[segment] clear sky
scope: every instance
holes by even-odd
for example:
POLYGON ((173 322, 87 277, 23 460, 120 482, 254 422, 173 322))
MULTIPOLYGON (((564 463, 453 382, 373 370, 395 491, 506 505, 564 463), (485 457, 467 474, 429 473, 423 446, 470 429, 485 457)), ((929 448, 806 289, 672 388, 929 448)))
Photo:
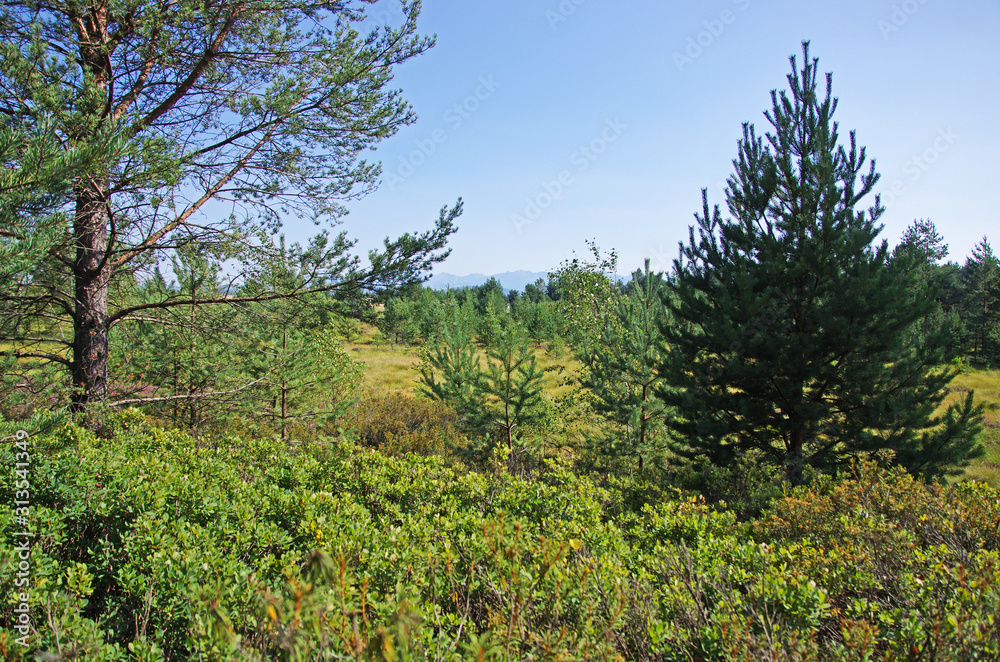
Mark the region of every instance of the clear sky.
MULTIPOLYGON (((799 55, 805 38, 824 72, 832 72, 842 138, 853 128, 883 177, 878 186, 887 206, 883 236, 893 244, 916 218, 932 219, 951 247, 951 258, 962 262, 983 235, 1000 242, 998 202, 1000 176, 1000 0, 712 0, 695 2, 579 0, 424 0, 421 31, 438 35, 435 49, 401 66, 394 81, 414 107, 420 120, 382 143, 371 157, 383 163, 383 183, 377 192, 351 205, 343 224, 362 251, 377 245, 382 237, 430 227, 440 207, 462 196, 466 206, 448 259, 437 271, 489 274, 520 269, 546 272, 585 247, 586 238, 620 254, 620 273, 630 272, 651 257, 654 269, 667 270, 700 205, 700 190, 707 186, 711 202, 723 204, 722 184, 730 172, 744 120, 765 130, 771 89, 785 89, 790 55, 799 55)), ((393 3, 381 1, 374 13, 398 22, 393 3)))

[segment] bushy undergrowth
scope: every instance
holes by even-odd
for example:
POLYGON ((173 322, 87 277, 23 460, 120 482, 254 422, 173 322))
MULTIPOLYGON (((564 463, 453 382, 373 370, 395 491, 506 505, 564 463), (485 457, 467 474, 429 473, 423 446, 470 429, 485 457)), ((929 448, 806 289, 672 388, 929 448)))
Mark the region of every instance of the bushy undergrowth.
POLYGON ((442 402, 421 398, 415 398, 396 392, 379 393, 368 390, 347 412, 340 424, 352 430, 362 445, 380 450, 384 455, 397 456, 413 453, 421 455, 447 456, 467 442, 461 434, 457 413, 442 402))
MULTIPOLYGON (((1000 493, 980 484, 929 488, 904 474, 859 465, 854 475, 815 482, 781 496, 757 519, 742 522, 735 513, 661 487, 653 500, 638 496, 643 484, 624 477, 600 482, 551 463, 532 478, 460 471, 431 456, 390 457, 343 439, 288 448, 276 442, 233 438, 201 441, 150 425, 132 412, 116 416, 105 439, 67 424, 31 436, 30 527, 36 533, 30 559, 31 632, 24 647, 15 626, 18 519, 8 508, 0 517, 1 650, 6 658, 113 660, 345 659, 360 660, 520 660, 996 659, 1000 654, 1000 493)), ((13 503, 18 481, 13 443, 3 443, 0 500, 13 503)))

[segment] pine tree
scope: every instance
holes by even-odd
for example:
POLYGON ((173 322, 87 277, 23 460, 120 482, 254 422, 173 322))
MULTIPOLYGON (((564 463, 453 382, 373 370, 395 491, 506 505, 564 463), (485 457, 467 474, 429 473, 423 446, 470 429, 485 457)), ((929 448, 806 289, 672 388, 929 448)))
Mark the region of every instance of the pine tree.
POLYGON ((964 289, 962 317, 966 328, 966 346, 973 364, 984 367, 1000 365, 1000 264, 985 236, 974 248, 962 270, 964 289))
POLYGON ((480 314, 477 321, 477 338, 480 345, 489 348, 496 346, 502 340, 505 329, 504 318, 507 312, 507 304, 491 297, 485 302, 485 308, 480 314))
POLYGON ((665 311, 657 286, 660 282, 650 274, 648 258, 643 272, 637 272, 629 296, 619 299, 614 314, 614 323, 603 326, 588 353, 582 356, 585 370, 580 383, 590 391, 593 408, 602 416, 619 425, 621 432, 603 444, 610 455, 623 455, 637 458, 639 472, 643 472, 646 456, 665 448, 665 423, 673 412, 658 395, 662 380, 658 368, 666 356, 659 329, 665 322, 665 311))
POLYGON ((827 74, 825 96, 818 88, 818 61, 809 59, 808 43, 803 44, 803 69, 791 57, 790 91, 772 92, 772 109, 764 114, 773 129, 763 139, 746 123, 725 198, 732 218, 724 221, 718 207, 711 210, 703 190, 703 210, 675 264, 668 304, 676 322, 662 327, 670 350, 661 368, 669 385, 659 393, 666 403, 678 407, 683 418, 674 425, 683 440, 683 452, 726 465, 753 448, 783 468, 790 483, 801 484, 805 467, 833 468, 857 456, 872 456, 884 449, 894 450, 896 462, 928 478, 947 473, 983 452, 976 441, 983 413, 972 405, 972 394, 942 417, 934 416, 956 371, 941 366, 950 360, 946 339, 936 333, 911 345, 909 329, 932 311, 935 303, 909 268, 893 267, 886 242, 875 243, 882 227, 876 223, 884 210, 877 196, 869 209, 857 209, 879 180, 872 161, 865 172, 866 155, 851 132, 849 148, 839 144, 831 75, 827 74))
POLYGON ((498 430, 512 458, 515 448, 516 429, 540 423, 546 418, 547 410, 543 396, 543 371, 537 364, 534 354, 528 346, 523 331, 509 319, 495 345, 488 350, 487 371, 479 381, 480 399, 482 403, 479 413, 482 427, 493 426, 498 430))
POLYGON ((443 325, 440 338, 425 349, 422 362, 419 366, 420 376, 418 391, 428 397, 446 402, 465 418, 465 424, 470 424, 470 416, 476 409, 476 400, 482 375, 482 371, 472 338, 462 321, 460 309, 455 305, 451 312, 451 319, 443 325))
POLYGON ((386 301, 382 315, 379 317, 378 326, 383 335, 389 339, 393 349, 398 344, 409 344, 416 340, 420 330, 418 321, 415 316, 416 310, 413 302, 401 297, 392 297, 386 301))
MULTIPOLYGON (((68 219, 64 209, 74 179, 84 175, 98 162, 118 152, 125 142, 121 135, 111 131, 100 132, 90 141, 78 141, 72 145, 62 144, 49 115, 32 118, 7 114, 0 129, 0 404, 21 414, 40 404, 51 406, 70 396, 70 381, 64 372, 71 364, 72 341, 67 338, 62 325, 46 312, 52 303, 51 298, 39 293, 25 293, 36 283, 48 282, 52 289, 64 292, 72 288, 65 279, 43 272, 42 266, 61 245, 68 219)), ((0 63, 16 70, 30 65, 10 43, 0 43, 0 63)))
POLYGON ((240 376, 231 368, 238 353, 237 346, 245 337, 234 327, 231 310, 227 316, 222 309, 212 310, 195 305, 198 299, 217 295, 221 287, 222 261, 203 246, 187 246, 177 251, 170 262, 170 270, 176 280, 167 281, 157 268, 155 276, 132 293, 132 303, 170 299, 179 304, 166 309, 152 309, 147 315, 116 325, 112 337, 114 342, 110 360, 116 378, 110 385, 111 404, 118 406, 145 406, 146 410, 189 430, 196 431, 219 420, 219 413, 232 403, 234 396, 240 392, 240 376))
POLYGON ((468 430, 486 438, 490 449, 498 436, 512 458, 519 429, 543 422, 548 414, 548 407, 542 393, 543 370, 538 366, 534 354, 528 346, 522 330, 509 320, 493 347, 488 348, 485 369, 481 364, 470 334, 463 328, 457 309, 448 324, 444 326, 440 340, 427 348, 420 368, 420 392, 434 399, 442 400, 456 410, 468 430))
MULTIPOLYGON (((289 441, 292 427, 300 425, 318 426, 335 421, 350 404, 350 395, 360 381, 362 366, 351 359, 340 346, 332 306, 337 302, 327 294, 309 293, 295 298, 281 297, 269 301, 250 303, 242 316, 246 335, 237 341, 238 346, 247 350, 238 364, 246 374, 242 382, 252 384, 240 406, 248 418, 267 421, 283 441, 289 441)), ((287 245, 281 236, 274 259, 262 264, 254 279, 243 287, 243 292, 250 296, 262 291, 303 291, 317 261, 322 261, 322 251, 316 251, 316 246, 287 245)))
POLYGON ((308 329, 295 325, 292 320, 277 325, 273 316, 266 316, 255 330, 256 371, 257 381, 251 393, 255 399, 242 402, 249 418, 266 421, 282 441, 289 442, 293 427, 305 425, 315 427, 334 422, 343 415, 353 401, 352 395, 363 374, 363 367, 345 352, 336 338, 335 327, 308 329))
MULTIPOLYGON (((72 330, 70 352, 34 352, 31 358, 50 361, 70 372, 75 411, 109 401, 109 334, 123 320, 144 317, 157 303, 163 309, 177 305, 176 300, 144 301, 140 309, 113 295, 121 279, 148 277, 148 266, 166 260, 177 246, 204 244, 239 248, 226 266, 247 276, 270 236, 287 219, 306 219, 336 225, 345 204, 377 186, 380 167, 362 158, 369 149, 416 119, 410 107, 389 85, 396 67, 430 48, 434 42, 416 32, 420 2, 401 2, 403 21, 397 26, 377 26, 361 34, 368 2, 257 1, 231 3, 72 1, 6 2, 0 9, 0 102, 5 126, 31 131, 48 123, 54 138, 49 145, 73 162, 76 152, 120 135, 121 147, 101 152, 81 171, 72 171, 55 195, 69 222, 51 224, 40 266, 47 278, 15 282, 3 296, 3 309, 19 317, 53 321, 43 336, 27 326, 0 326, 0 344, 20 348, 26 343, 61 343, 60 332, 72 330)), ((419 279, 421 272, 444 257, 444 248, 461 208, 460 203, 443 213, 430 231, 389 239, 362 264, 345 235, 332 242, 342 258, 334 270, 315 272, 307 287, 319 293, 390 289, 419 279)), ((31 167, 33 150, 16 150, 12 160, 23 170, 31 167)), ((225 307, 233 302, 219 292, 194 304, 225 307)), ((298 292, 269 292, 261 297, 296 296, 298 292)))

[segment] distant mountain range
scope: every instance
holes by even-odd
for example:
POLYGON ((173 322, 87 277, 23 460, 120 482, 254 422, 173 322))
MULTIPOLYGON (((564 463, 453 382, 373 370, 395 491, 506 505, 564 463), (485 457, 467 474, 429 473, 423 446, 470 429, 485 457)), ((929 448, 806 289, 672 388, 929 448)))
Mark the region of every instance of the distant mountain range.
POLYGON ((546 281, 548 276, 547 272, 533 272, 520 270, 520 271, 505 272, 491 276, 475 273, 462 276, 446 273, 434 273, 424 285, 436 290, 455 289, 482 285, 492 277, 496 278, 506 291, 514 290, 523 291, 526 285, 533 283, 540 278, 546 281))

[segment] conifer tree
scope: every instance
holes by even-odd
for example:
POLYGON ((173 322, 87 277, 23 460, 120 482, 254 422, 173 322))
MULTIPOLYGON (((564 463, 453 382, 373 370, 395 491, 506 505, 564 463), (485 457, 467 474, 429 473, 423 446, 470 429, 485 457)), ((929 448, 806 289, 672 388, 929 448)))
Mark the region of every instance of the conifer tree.
POLYGON ((962 314, 966 329, 966 345, 973 364, 984 367, 1000 365, 1000 264, 988 240, 984 237, 974 248, 962 270, 962 278, 964 286, 963 309, 962 314))
POLYGON ((499 431, 512 457, 516 435, 515 429, 539 423, 545 419, 547 409, 542 395, 543 385, 543 371, 537 364, 534 354, 528 346, 523 331, 509 319, 494 346, 488 350, 488 370, 479 381, 480 399, 482 403, 479 413, 482 427, 493 426, 499 431))
POLYGON ((451 312, 451 319, 443 325, 440 338, 425 349, 424 356, 419 368, 420 372, 420 381, 419 392, 433 399, 442 400, 454 408, 460 415, 465 417, 468 425, 470 413, 475 411, 475 401, 482 374, 482 370, 472 338, 462 321, 460 309, 455 305, 451 312))
POLYGON ((542 394, 543 371, 537 364, 534 354, 528 346, 522 330, 509 320, 493 347, 488 348, 485 369, 481 364, 471 337, 463 327, 456 311, 449 323, 444 325, 441 339, 428 348, 421 365, 420 392, 432 398, 441 400, 455 409, 468 429, 490 440, 490 446, 499 438, 506 446, 509 453, 513 453, 518 429, 540 423, 545 420, 549 408, 542 394))
MULTIPOLYGON (((243 381, 253 385, 247 392, 249 397, 241 400, 241 408, 248 418, 267 421, 283 441, 289 441, 291 428, 296 425, 320 425, 331 422, 343 414, 350 402, 350 395, 360 380, 363 368, 345 353, 336 337, 336 326, 330 309, 335 300, 327 294, 310 293, 296 298, 283 297, 268 301, 249 304, 242 318, 247 332, 235 342, 248 355, 238 362, 246 374, 243 381)), ((302 247, 296 243, 287 249, 282 236, 274 260, 263 265, 253 281, 242 289, 249 296, 260 291, 302 291, 318 256, 314 246, 302 247)))
POLYGON ((657 394, 662 381, 658 368, 666 356, 659 328, 665 321, 665 309, 656 286, 658 281, 650 275, 648 258, 643 272, 637 272, 642 277, 634 278, 630 296, 620 298, 614 311, 614 323, 603 325, 588 353, 582 356, 585 369, 581 384, 590 391, 593 408, 602 416, 619 425, 621 432, 605 442, 605 450, 612 455, 623 455, 637 458, 639 471, 643 472, 646 456, 665 447, 665 423, 672 411, 657 394))
POLYGON ((956 311, 946 308, 944 300, 949 278, 952 272, 947 266, 938 263, 948 255, 949 249, 933 222, 921 218, 908 227, 901 240, 894 250, 891 260, 893 267, 909 273, 919 282, 908 294, 917 299, 930 296, 935 302, 932 310, 909 330, 912 336, 907 342, 920 343, 924 337, 939 333, 946 336, 952 354, 961 352, 962 325, 960 317, 956 311))
POLYGON ((703 190, 703 211, 675 263, 668 303, 675 321, 662 327, 670 350, 661 368, 670 387, 659 392, 666 403, 679 408, 682 419, 674 425, 683 440, 682 452, 726 465, 753 448, 783 468, 790 483, 801 484, 805 466, 833 468, 857 456, 871 456, 885 448, 895 452, 895 462, 928 478, 951 472, 982 452, 976 440, 982 415, 969 396, 941 417, 934 414, 956 372, 944 366, 950 359, 946 339, 935 333, 912 344, 909 329, 932 311, 935 302, 909 268, 892 268, 887 242, 876 243, 883 209, 877 195, 868 209, 858 208, 878 181, 874 161, 869 164, 852 131, 848 147, 839 143, 838 126, 832 119, 838 101, 831 94, 832 76, 827 73, 825 95, 819 87, 818 62, 810 59, 806 41, 800 71, 793 56, 788 91, 771 91, 772 109, 764 114, 772 128, 763 139, 746 123, 725 198, 732 218, 724 220, 717 206, 711 211, 703 190))
POLYGON ((343 415, 353 401, 351 396, 363 373, 363 366, 348 355, 335 337, 336 331, 332 327, 310 329, 290 323, 276 324, 274 316, 261 317, 255 333, 256 371, 257 383, 251 392, 255 399, 243 402, 249 418, 268 422, 282 441, 289 441, 293 426, 316 426, 332 422, 343 415))
POLYGON ((118 406, 141 406, 176 425, 195 431, 218 419, 218 415, 242 390, 240 376, 232 364, 239 355, 237 347, 246 335, 233 328, 233 311, 214 310, 196 305, 197 299, 217 295, 223 285, 220 279, 221 261, 203 246, 189 246, 180 249, 171 257, 170 270, 174 277, 169 283, 157 268, 154 277, 139 287, 132 300, 135 304, 166 299, 190 302, 165 309, 154 309, 114 328, 110 364, 116 377, 110 385, 111 404, 118 406))
MULTIPOLYGON (((68 393, 69 381, 62 372, 71 364, 72 343, 50 316, 43 314, 53 301, 42 293, 24 298, 23 291, 34 283, 55 280, 51 287, 65 291, 67 283, 42 272, 41 267, 59 243, 67 223, 64 207, 74 179, 84 175, 98 162, 118 152, 124 144, 122 136, 112 131, 98 132, 91 141, 81 141, 71 146, 62 145, 49 116, 43 114, 34 118, 6 116, 0 128, 0 404, 17 408, 21 413, 42 402, 49 406, 68 393)), ((0 42, 0 61, 5 67, 21 68, 28 66, 25 58, 10 44, 0 42)))
MULTIPOLYGON (((70 351, 32 354, 68 370, 73 386, 73 408, 82 413, 109 400, 109 338, 115 325, 159 309, 191 304, 170 298, 135 305, 112 294, 123 279, 149 276, 150 265, 166 260, 177 247, 206 243, 244 249, 231 256, 230 267, 250 272, 270 236, 287 219, 305 219, 337 226, 348 202, 375 188, 381 169, 363 158, 369 149, 415 119, 412 109, 390 85, 396 66, 431 48, 433 40, 417 34, 420 1, 401 1, 403 20, 399 26, 377 26, 361 34, 370 2, 252 1, 227 3, 94 0, 82 3, 58 0, 51 2, 7 2, 0 6, 0 109, 5 126, 35 128, 50 123, 54 147, 71 159, 75 151, 120 135, 122 148, 103 152, 85 170, 71 173, 58 194, 68 222, 53 225, 40 267, 46 278, 16 282, 13 291, 3 293, 3 308, 20 319, 45 319, 54 322, 43 336, 25 325, 0 327, 0 344, 20 348, 27 342, 59 344, 66 329, 73 331, 70 351)), ((441 259, 462 205, 456 202, 429 230, 389 239, 362 264, 343 233, 333 242, 344 258, 336 270, 315 272, 307 287, 312 291, 338 293, 391 289, 419 279, 420 273, 441 259)), ((216 293, 194 305, 227 306, 232 294, 216 293)), ((33 153, 18 152, 13 160, 23 168, 33 153)), ((271 299, 298 293, 270 292, 258 295, 271 299)))

